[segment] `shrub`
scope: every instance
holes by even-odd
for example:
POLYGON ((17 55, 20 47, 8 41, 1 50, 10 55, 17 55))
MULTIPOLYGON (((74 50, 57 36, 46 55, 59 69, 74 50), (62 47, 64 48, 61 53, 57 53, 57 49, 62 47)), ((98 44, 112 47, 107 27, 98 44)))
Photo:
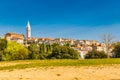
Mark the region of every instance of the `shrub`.
POLYGON ((112 57, 116 58, 120 58, 120 42, 119 42, 117 43, 115 44, 117 45, 114 45, 113 53, 112 57))
POLYGON ((0 61, 2 61, 3 53, 4 52, 0 51, 0 61))
POLYGON ((107 58, 107 54, 103 51, 99 52, 101 51, 96 51, 95 50, 88 52, 85 56, 86 59, 94 59, 103 58, 107 58))
POLYGON ((73 49, 67 46, 56 46, 55 49, 54 47, 51 55, 51 58, 53 58, 53 57, 57 59, 78 59, 79 57, 79 53, 73 49))
POLYGON ((28 49, 26 48, 22 45, 12 41, 11 41, 9 42, 8 42, 6 50, 5 48, 5 53, 3 59, 4 60, 22 60, 27 58, 28 54, 28 49))
POLYGON ((63 54, 63 57, 61 58, 66 59, 71 59, 71 58, 70 54, 63 54))

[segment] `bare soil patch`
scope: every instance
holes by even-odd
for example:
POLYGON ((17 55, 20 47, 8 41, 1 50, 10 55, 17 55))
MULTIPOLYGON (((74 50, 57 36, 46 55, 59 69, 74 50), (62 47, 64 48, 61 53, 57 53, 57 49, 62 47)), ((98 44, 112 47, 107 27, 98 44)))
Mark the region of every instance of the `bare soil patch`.
POLYGON ((8 70, 4 70, 0 71, 0 80, 120 80, 120 65, 114 65, 110 66, 83 66, 77 67, 71 66, 61 67, 63 66, 59 67, 47 67, 31 68, 24 69, 8 70))

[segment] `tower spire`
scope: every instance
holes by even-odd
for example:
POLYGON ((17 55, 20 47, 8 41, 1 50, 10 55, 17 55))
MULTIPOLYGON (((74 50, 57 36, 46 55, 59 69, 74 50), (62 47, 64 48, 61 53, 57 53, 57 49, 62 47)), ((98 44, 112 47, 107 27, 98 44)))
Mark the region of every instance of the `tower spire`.
POLYGON ((30 22, 28 20, 27 26, 30 28, 30 22))
POLYGON ((27 39, 31 37, 31 31, 30 22, 28 21, 26 28, 26 37, 27 39))

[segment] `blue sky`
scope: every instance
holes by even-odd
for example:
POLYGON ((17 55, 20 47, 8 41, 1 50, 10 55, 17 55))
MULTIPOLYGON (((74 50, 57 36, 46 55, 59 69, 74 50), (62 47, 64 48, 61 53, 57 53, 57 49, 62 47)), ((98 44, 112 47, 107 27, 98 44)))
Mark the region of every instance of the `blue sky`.
POLYGON ((50 37, 55 38, 60 37, 67 38, 95 40, 95 39, 98 40, 102 39, 99 37, 103 34, 111 34, 116 37, 115 38, 116 40, 120 40, 120 0, 0 0, 0 36, 4 35, 7 32, 12 32, 21 33, 25 34, 26 25, 28 20, 29 20, 31 25, 32 31, 32 36, 35 37, 50 37))

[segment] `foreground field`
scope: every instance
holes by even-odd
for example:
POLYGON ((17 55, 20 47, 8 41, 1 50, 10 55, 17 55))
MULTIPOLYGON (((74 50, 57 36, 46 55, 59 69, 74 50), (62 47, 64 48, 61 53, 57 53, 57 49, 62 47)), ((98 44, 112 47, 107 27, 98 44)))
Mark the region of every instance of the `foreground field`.
POLYGON ((61 66, 90 66, 105 65, 109 65, 110 66, 116 64, 120 64, 120 59, 94 59, 80 60, 71 60, 67 59, 69 60, 28 60, 14 61, 6 61, 0 62, 0 70, 6 70, 21 69, 29 68, 44 67, 48 67, 52 66, 56 67, 61 66))
POLYGON ((94 59, 92 60, 30 60, 20 61, 16 61, 0 62, 0 80, 120 80, 120 59, 101 59, 103 60, 98 59, 94 59))

